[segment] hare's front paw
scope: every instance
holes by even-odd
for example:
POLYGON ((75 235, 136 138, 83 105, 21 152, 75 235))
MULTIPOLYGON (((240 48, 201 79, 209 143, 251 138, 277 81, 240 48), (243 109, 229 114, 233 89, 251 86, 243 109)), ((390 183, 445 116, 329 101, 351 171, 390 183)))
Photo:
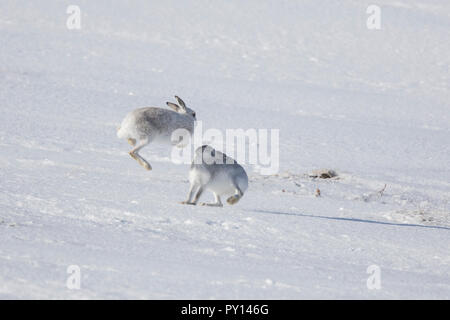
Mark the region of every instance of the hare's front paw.
POLYGON ((136 144, 136 139, 130 138, 127 140, 128 142, 131 146, 135 146, 136 144))
POLYGON ((200 203, 201 206, 205 206, 218 207, 223 207, 223 204, 221 203, 200 203))
POLYGON ((187 201, 183 201, 181 202, 180 203, 180 204, 195 205, 197 205, 195 203, 187 201))

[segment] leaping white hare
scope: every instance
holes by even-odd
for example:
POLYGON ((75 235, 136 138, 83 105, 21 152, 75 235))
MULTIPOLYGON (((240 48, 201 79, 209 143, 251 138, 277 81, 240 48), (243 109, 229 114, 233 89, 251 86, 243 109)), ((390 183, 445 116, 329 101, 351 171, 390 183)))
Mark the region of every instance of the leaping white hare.
POLYGON ((196 149, 189 174, 190 188, 187 200, 182 202, 182 204, 189 204, 196 205, 200 197, 204 190, 209 190, 213 192, 215 199, 215 203, 201 203, 204 205, 223 207, 220 196, 231 195, 226 201, 230 204, 235 204, 241 199, 248 187, 248 177, 243 167, 236 162, 235 160, 207 145, 205 145, 196 149))
POLYGON ((175 95, 178 104, 167 102, 167 105, 173 109, 173 111, 156 107, 146 107, 135 109, 126 115, 117 131, 118 138, 125 138, 134 148, 129 152, 130 156, 146 169, 151 170, 151 166, 139 153, 140 150, 151 142, 155 140, 173 145, 181 146, 181 140, 174 142, 171 138, 173 132, 178 129, 186 129, 192 136, 196 119, 196 115, 194 111, 186 106, 182 99, 175 95))

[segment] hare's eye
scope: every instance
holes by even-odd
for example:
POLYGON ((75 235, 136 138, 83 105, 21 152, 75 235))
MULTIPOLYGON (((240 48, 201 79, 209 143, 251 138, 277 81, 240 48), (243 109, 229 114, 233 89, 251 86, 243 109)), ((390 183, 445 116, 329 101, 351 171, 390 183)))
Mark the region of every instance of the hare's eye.
POLYGON ((193 115, 194 119, 196 117, 196 113, 194 111, 193 115))

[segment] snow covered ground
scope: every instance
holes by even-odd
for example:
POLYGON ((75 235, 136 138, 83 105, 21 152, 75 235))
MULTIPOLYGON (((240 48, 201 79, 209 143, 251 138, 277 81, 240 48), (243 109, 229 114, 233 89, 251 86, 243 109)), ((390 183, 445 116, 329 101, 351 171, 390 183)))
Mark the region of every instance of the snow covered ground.
MULTIPOLYGON (((450 4, 447 0, 305 1, 199 1, 49 1, 1 0, 0 11, 0 299, 53 298, 248 299, 356 298, 369 299, 419 298, 450 299, 450 4), (154 168, 148 173, 126 154, 131 147, 116 137, 116 129, 127 112, 141 106, 162 106, 176 94, 181 96, 208 128, 280 128, 280 173, 265 177, 245 163, 250 179, 249 189, 239 204, 220 208, 182 206, 188 190, 188 166, 171 163, 169 149, 153 144, 141 151, 154 168), (369 30, 366 26, 368 4, 377 4, 381 9, 381 30, 369 30), (81 30, 68 30, 66 8, 73 3, 81 9, 81 30), (79 266, 81 277, 80 290, 66 288, 68 266, 79 266), (306 175, 317 168, 335 169, 339 179, 315 180, 306 175), (368 266, 379 266, 381 289, 367 289, 368 266), (318 187, 322 197, 313 196, 318 187)), ((203 200, 213 199, 209 193, 203 200)))

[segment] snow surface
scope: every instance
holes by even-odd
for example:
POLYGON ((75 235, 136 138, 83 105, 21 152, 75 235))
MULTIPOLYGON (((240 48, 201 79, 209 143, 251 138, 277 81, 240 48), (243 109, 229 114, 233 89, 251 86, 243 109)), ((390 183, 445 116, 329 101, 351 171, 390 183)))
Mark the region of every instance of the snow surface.
MULTIPOLYGON (((49 1, 1 0, 0 13, 0 298, 57 298, 244 299, 360 298, 364 299, 405 298, 450 299, 450 2, 446 0, 376 0, 381 9, 382 30, 366 29, 368 1, 235 1, 49 1), (162 106, 176 94, 182 97, 208 128, 280 128, 280 173, 265 177, 244 163, 250 178, 248 191, 238 205, 219 208, 180 205, 188 190, 188 166, 171 163, 169 149, 153 144, 140 152, 154 167, 149 173, 128 156, 129 144, 116 138, 116 129, 127 112, 141 106, 162 106), (71 4, 81 7, 81 30, 67 30, 67 6, 71 4), (69 265, 81 267, 81 289, 72 291, 66 287, 69 265), (368 266, 377 264, 381 271, 381 290, 367 289, 368 266), (314 180, 306 174, 320 168, 334 169, 340 179, 314 180), (322 197, 313 196, 317 187, 322 197), (377 192, 387 185, 382 195, 377 192)), ((211 193, 202 200, 213 200, 211 193)))

